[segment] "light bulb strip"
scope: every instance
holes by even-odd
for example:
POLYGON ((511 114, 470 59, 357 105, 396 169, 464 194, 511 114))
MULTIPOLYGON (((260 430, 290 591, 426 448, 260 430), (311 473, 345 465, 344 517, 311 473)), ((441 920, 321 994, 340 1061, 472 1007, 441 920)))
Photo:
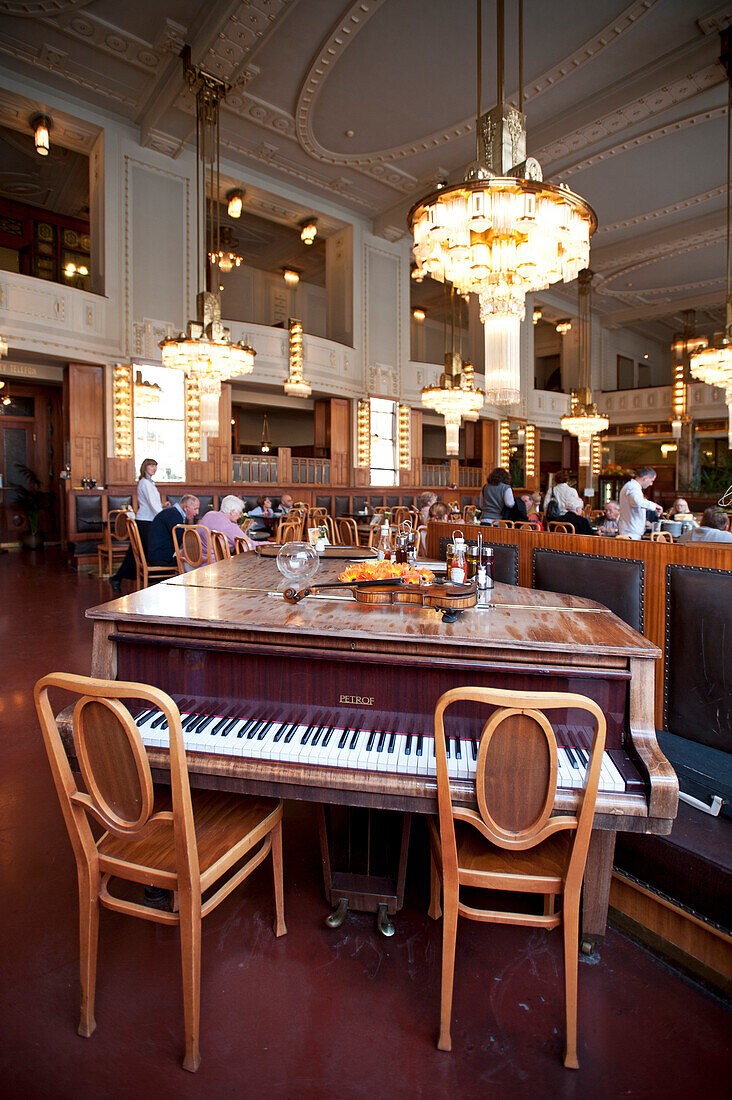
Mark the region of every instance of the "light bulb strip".
POLYGON ((409 405, 400 404, 398 407, 398 447, 399 469, 411 469, 411 437, 410 433, 411 425, 411 409, 409 405))
POLYGON ((358 400, 357 415, 357 464, 358 468, 370 468, 370 402, 368 398, 363 398, 358 400))
POLYGON ((506 420, 501 420, 499 427, 499 466, 508 469, 510 461, 510 421, 506 420))
POLYGON ((133 392, 132 383, 132 366, 124 364, 116 364, 113 371, 113 426, 114 454, 115 458, 127 458, 132 457, 132 423, 133 411, 132 396, 133 392))
POLYGON ((185 380, 185 405, 186 409, 185 428, 185 437, 186 459, 194 461, 200 460, 201 454, 201 391, 198 379, 192 377, 185 380))
POLYGON ((532 478, 536 478, 536 429, 534 425, 530 424, 526 424, 525 428, 524 447, 524 455, 525 475, 526 479, 532 478))

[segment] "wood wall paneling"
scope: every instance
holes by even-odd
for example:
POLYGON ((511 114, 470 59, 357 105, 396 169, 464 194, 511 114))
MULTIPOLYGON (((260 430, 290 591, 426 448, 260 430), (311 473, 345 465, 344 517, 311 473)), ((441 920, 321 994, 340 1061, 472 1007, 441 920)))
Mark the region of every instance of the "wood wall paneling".
POLYGON ((73 486, 79 486, 83 477, 93 477, 102 485, 105 477, 104 461, 106 452, 105 443, 104 390, 103 366, 70 363, 68 367, 68 409, 71 479, 73 486))

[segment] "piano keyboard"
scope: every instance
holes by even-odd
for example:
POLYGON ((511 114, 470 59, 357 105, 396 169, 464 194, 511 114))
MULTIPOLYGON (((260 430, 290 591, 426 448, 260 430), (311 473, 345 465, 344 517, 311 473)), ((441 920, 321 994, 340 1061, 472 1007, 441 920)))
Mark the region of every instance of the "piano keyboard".
MULTIPOLYGON (((431 736, 376 728, 372 730, 251 718, 245 719, 215 715, 180 712, 186 752, 205 752, 256 760, 431 777, 437 776, 434 740, 431 736)), ((478 752, 478 740, 469 736, 449 736, 446 741, 449 778, 470 780, 475 775, 478 752)), ((559 789, 582 789, 589 753, 583 748, 560 746, 558 750, 559 789)), ((629 788, 623 750, 608 750, 603 753, 599 789, 608 792, 624 792, 629 788)), ((161 711, 147 709, 135 717, 145 747, 169 749, 167 721, 161 711)))

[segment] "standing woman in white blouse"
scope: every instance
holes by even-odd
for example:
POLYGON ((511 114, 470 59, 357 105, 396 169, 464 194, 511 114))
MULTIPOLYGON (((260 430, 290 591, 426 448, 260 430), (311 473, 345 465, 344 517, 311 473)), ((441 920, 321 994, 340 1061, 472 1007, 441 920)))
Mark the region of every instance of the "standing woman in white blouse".
MULTIPOLYGON (((162 509, 162 503, 159 491, 153 479, 157 469, 157 460, 147 457, 141 464, 137 492, 137 501, 138 507, 136 518, 143 550, 146 554, 150 527, 154 518, 162 509)), ((114 592, 120 592, 122 579, 134 579, 136 575, 134 557, 129 548, 116 574, 109 579, 114 592)))

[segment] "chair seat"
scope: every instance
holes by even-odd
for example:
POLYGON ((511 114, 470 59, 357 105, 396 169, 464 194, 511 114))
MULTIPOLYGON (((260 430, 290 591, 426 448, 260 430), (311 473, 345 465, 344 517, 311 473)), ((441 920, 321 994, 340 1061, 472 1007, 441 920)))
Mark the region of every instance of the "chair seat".
MULTIPOLYGON (((455 820, 455 831, 459 872, 461 882, 473 875, 480 876, 487 888, 486 876, 509 880, 516 879, 515 890, 526 889, 517 882, 522 876, 531 876, 543 880, 540 889, 550 893, 555 888, 561 888, 561 882, 566 872, 573 839, 572 833, 565 830, 550 837, 541 844, 527 850, 503 849, 491 844, 474 827, 455 820)), ((438 819, 430 819, 430 827, 434 842, 440 847, 438 819)))
MULTIPOLYGON (((280 800, 244 796, 215 791, 193 790, 191 796, 200 869, 202 877, 239 842, 264 826, 262 836, 270 829, 270 820, 281 808, 280 800)), ((176 857, 172 820, 154 821, 144 839, 132 841, 108 834, 99 845, 100 859, 125 860, 161 871, 175 873, 176 857)), ((169 810, 171 806, 170 796, 156 797, 155 810, 169 810)))

